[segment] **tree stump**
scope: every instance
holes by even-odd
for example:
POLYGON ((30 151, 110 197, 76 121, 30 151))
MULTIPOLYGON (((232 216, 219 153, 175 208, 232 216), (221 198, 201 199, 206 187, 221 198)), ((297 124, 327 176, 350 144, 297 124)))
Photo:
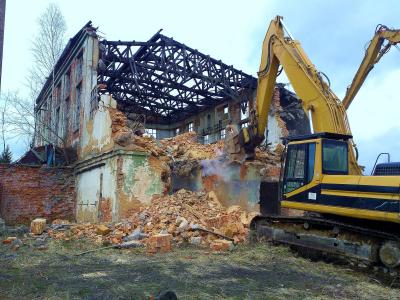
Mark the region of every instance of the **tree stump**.
POLYGON ((42 218, 37 218, 32 221, 31 224, 30 228, 32 233, 36 235, 38 235, 42 234, 45 228, 46 224, 46 219, 42 218))

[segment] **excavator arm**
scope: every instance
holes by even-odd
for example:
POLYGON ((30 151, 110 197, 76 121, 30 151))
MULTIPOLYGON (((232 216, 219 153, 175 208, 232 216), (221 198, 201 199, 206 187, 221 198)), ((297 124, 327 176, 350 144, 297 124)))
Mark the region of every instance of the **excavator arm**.
MULTIPOLYGON (((279 66, 283 68, 301 102, 303 109, 312 121, 312 128, 315 133, 320 132, 326 132, 351 135, 350 129, 345 109, 342 103, 337 96, 333 93, 328 84, 323 78, 323 74, 317 71, 315 67, 306 55, 299 42, 293 39, 289 36, 285 36, 285 29, 282 22, 282 17, 277 16, 270 24, 263 43, 261 61, 258 76, 258 84, 256 98, 256 109, 251 113, 249 126, 242 129, 239 133, 239 141, 241 146, 250 157, 252 152, 256 146, 262 142, 267 123, 268 115, 271 105, 271 101, 277 77, 279 66)), ((350 174, 361 174, 361 170, 357 162, 355 152, 355 146, 351 140, 349 140, 349 170, 350 174)))
POLYGON ((346 94, 342 102, 345 108, 347 110, 369 73, 373 68, 374 66, 382 57, 385 54, 389 51, 391 46, 400 43, 400 30, 390 29, 383 25, 379 25, 376 30, 375 34, 366 50, 364 58, 353 80, 351 85, 347 88, 346 94))

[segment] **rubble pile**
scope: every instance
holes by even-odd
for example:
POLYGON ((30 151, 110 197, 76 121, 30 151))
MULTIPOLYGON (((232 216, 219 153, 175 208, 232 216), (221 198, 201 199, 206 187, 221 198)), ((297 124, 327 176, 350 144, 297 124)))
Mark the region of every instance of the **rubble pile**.
MULTIPOLYGON (((179 175, 184 176, 188 175, 193 169, 200 167, 200 161, 205 160, 220 159, 224 160, 224 141, 220 140, 211 144, 204 144, 200 143, 197 133, 193 131, 184 133, 171 138, 166 138, 158 140, 150 136, 143 136, 135 135, 132 128, 129 127, 129 121, 126 115, 117 109, 109 108, 112 121, 112 134, 114 142, 121 147, 132 150, 146 152, 161 161, 167 164, 173 165, 173 171, 179 175)), ((276 151, 272 152, 265 149, 257 149, 256 154, 255 161, 265 164, 267 168, 271 166, 275 166, 279 165, 279 160, 282 147, 278 147, 276 151)))
POLYGON ((86 223, 69 226, 68 230, 64 230, 67 224, 62 224, 57 228, 53 222, 52 229, 48 229, 49 236, 55 239, 68 240, 72 239, 87 238, 100 245, 109 244, 117 245, 126 242, 135 241, 144 246, 150 247, 149 252, 154 253, 157 247, 164 251, 170 249, 167 240, 175 245, 179 245, 188 243, 200 246, 209 247, 215 250, 226 250, 231 248, 230 244, 244 243, 247 239, 249 222, 257 214, 244 212, 239 206, 232 206, 226 209, 222 206, 213 192, 208 193, 180 190, 174 194, 153 199, 151 205, 140 210, 121 222, 115 224, 99 225, 86 223))
POLYGON ((134 134, 131 128, 128 127, 128 120, 125 114, 116 109, 110 108, 109 109, 111 115, 112 123, 112 136, 115 143, 120 146, 130 148, 133 150, 147 152, 156 157, 168 156, 166 151, 165 151, 160 143, 152 137, 144 136, 139 136, 134 134))
MULTIPOLYGON (((198 143, 198 137, 196 132, 189 132, 170 138, 157 140, 152 137, 144 136, 137 136, 131 133, 129 139, 133 150, 147 152, 161 162, 164 167, 164 172, 168 177, 171 174, 183 177, 189 176, 195 170, 200 170, 205 166, 201 161, 214 160, 218 160, 223 168, 229 169, 229 162, 223 151, 225 141, 221 140, 212 144, 205 144, 198 143)), ((267 180, 276 180, 279 178, 280 164, 280 155, 284 148, 278 146, 275 151, 270 151, 266 149, 261 149, 257 148, 255 158, 253 162, 245 162, 247 163, 260 166, 262 171, 260 175, 267 180)), ((119 136, 126 136, 124 133, 119 136)))
POLYGON ((233 206, 227 209, 222 206, 213 192, 208 193, 202 192, 193 192, 182 189, 171 195, 155 198, 149 207, 143 208, 141 212, 130 217, 129 220, 135 227, 143 228, 143 233, 151 235, 158 232, 165 232, 173 235, 175 243, 179 244, 186 241, 195 243, 208 245, 213 240, 221 236, 225 236, 237 243, 245 242, 248 231, 249 215, 238 206, 233 206), (194 242, 193 237, 202 237, 198 239, 194 242), (215 233, 206 232, 205 230, 213 232, 215 233))
POLYGON ((175 160, 195 160, 214 159, 222 154, 223 145, 223 141, 221 140, 212 144, 207 144, 205 145, 198 142, 198 137, 197 133, 192 131, 193 132, 187 132, 172 138, 167 138, 160 141, 165 148, 169 150, 175 160))
POLYGON ((122 147, 127 147, 133 150, 148 152, 155 157, 165 157, 165 159, 173 161, 178 160, 194 160, 213 159, 221 155, 223 147, 223 140, 212 144, 204 145, 198 142, 198 136, 196 132, 187 132, 172 138, 166 138, 159 141, 149 136, 143 136, 135 135, 132 130, 128 125, 128 120, 125 114, 117 109, 109 108, 112 121, 112 136, 115 143, 122 147))

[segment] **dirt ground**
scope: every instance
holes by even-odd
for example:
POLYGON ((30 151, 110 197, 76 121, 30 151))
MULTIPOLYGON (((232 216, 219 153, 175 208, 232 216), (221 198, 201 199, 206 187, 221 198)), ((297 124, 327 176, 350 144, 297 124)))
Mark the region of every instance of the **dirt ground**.
POLYGON ((313 262, 301 257, 297 257, 286 247, 261 244, 239 246, 230 252, 222 253, 211 252, 207 249, 202 249, 186 246, 165 254, 146 255, 144 249, 109 249, 80 256, 74 255, 97 246, 83 241, 49 241, 47 250, 39 250, 27 242, 17 251, 12 251, 8 245, 0 245, 0 299, 147 299, 169 289, 175 291, 179 299, 359 299, 400 299, 399 290, 384 286, 373 280, 363 273, 351 270, 347 267, 328 264, 324 262, 313 262))

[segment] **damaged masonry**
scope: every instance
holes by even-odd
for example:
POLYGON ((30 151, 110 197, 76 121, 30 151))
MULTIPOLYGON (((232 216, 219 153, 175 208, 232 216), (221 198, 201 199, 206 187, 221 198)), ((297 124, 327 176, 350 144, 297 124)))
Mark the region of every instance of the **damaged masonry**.
POLYGON ((249 221, 259 210, 259 205, 271 183, 279 181, 280 168, 281 138, 290 134, 309 134, 309 123, 295 95, 280 84, 276 86, 264 145, 256 153, 256 160, 242 164, 226 163, 223 152, 227 124, 246 126, 254 101, 257 79, 158 32, 146 42, 130 41, 111 41, 100 39, 90 21, 68 43, 49 78, 36 101, 36 123, 35 146, 15 164, 10 166, 2 165, 0 209, 1 216, 8 224, 28 222, 40 216, 61 226, 67 221, 80 223, 67 232, 49 231, 52 237, 62 239, 86 236, 100 243, 107 241, 113 244, 119 244, 136 234, 146 239, 150 251, 169 250, 169 242, 201 244, 217 249, 227 247, 224 241, 243 242, 247 234, 249 221), (102 229, 97 223, 113 224, 102 229))

